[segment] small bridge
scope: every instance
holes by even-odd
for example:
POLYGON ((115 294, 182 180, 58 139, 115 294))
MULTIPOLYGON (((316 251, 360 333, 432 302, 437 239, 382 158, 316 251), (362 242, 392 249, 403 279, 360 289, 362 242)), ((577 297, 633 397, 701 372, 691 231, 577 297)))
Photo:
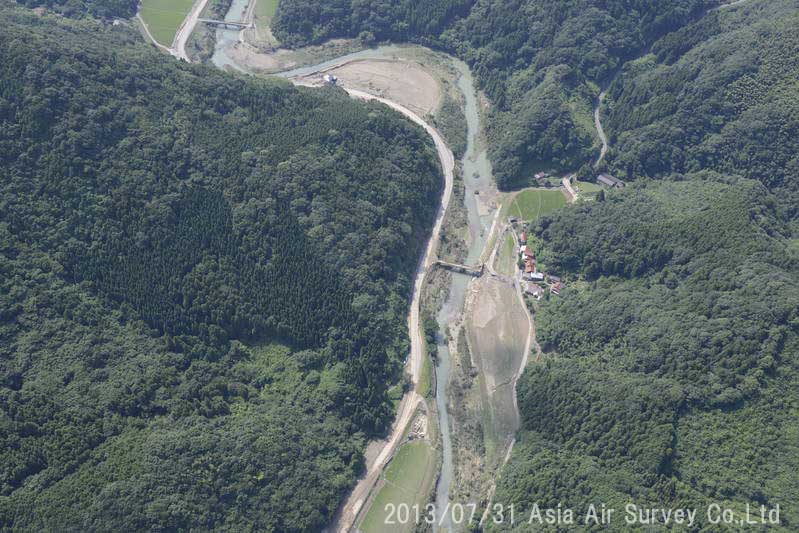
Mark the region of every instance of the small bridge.
POLYGON ((248 29, 252 27, 252 23, 250 22, 231 21, 208 19, 206 18, 197 18, 198 22, 200 22, 214 26, 221 27, 228 29, 248 29))
POLYGON ((484 269, 484 264, 480 264, 477 266, 469 266, 460 264, 445 262, 447 261, 437 260, 433 264, 444 269, 477 277, 482 276, 484 269))

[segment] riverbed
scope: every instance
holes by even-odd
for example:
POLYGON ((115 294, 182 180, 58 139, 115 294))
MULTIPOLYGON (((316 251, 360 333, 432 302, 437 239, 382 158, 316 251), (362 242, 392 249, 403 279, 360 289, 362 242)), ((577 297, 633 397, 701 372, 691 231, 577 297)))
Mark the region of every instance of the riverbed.
MULTIPOLYGON (((480 103, 471 72, 466 64, 453 58, 452 62, 458 74, 457 86, 463 96, 464 110, 467 127, 467 146, 462 160, 463 178, 465 191, 464 200, 468 224, 468 246, 466 264, 477 264, 484 250, 494 215, 493 209, 478 201, 478 195, 490 193, 494 187, 491 167, 484 144, 481 140, 481 122, 480 103)), ((438 364, 436 370, 436 404, 439 420, 442 454, 442 464, 436 488, 436 507, 441 511, 448 508, 454 466, 447 389, 450 379, 451 363, 447 340, 448 327, 461 319, 468 285, 474 279, 466 275, 453 274, 448 289, 448 296, 437 315, 439 329, 438 342, 438 364)), ((356 52, 314 65, 289 70, 275 75, 284 78, 301 78, 359 60, 397 60, 397 55, 409 47, 388 45, 356 52)), ((239 32, 221 29, 217 31, 217 44, 211 61, 219 68, 247 72, 246 68, 238 64, 229 52, 239 40, 239 32)), ((236 20, 246 5, 246 0, 234 0, 226 20, 236 20)), ((448 516, 440 516, 437 522, 441 524, 441 530, 455 530, 448 516)))

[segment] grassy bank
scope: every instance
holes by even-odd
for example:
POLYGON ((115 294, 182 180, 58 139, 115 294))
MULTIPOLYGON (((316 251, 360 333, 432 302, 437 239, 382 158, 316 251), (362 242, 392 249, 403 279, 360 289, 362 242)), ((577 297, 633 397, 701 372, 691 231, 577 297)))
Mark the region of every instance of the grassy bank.
POLYGON ((414 441, 403 444, 386 469, 378 492, 359 528, 363 533, 398 532, 409 532, 415 530, 415 518, 412 512, 409 521, 403 521, 405 510, 391 513, 392 508, 396 510, 400 506, 411 507, 416 504, 423 507, 435 476, 434 463, 435 459, 431 446, 425 441, 414 441))

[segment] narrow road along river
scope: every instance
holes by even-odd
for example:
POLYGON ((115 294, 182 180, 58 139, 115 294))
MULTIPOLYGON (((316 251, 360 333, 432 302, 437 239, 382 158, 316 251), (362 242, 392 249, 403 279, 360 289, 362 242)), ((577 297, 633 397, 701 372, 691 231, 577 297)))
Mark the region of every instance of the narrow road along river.
MULTIPOLYGON (((422 360, 421 335, 419 325, 419 298, 425 274, 435 256, 443 217, 451 196, 454 164, 452 153, 436 130, 419 117, 397 103, 356 90, 345 88, 352 96, 367 100, 378 100, 393 108, 424 128, 434 141, 443 167, 446 183, 439 213, 427 250, 418 267, 409 316, 409 332, 412 344, 409 364, 415 388, 402 399, 391 434, 385 441, 376 459, 367 468, 367 473, 357 484, 340 511, 338 522, 335 526, 338 531, 348 531, 353 525, 357 515, 397 445, 405 427, 410 421, 416 407, 422 399, 416 392, 422 360)), ((463 92, 468 130, 467 148, 462 162, 465 186, 465 202, 470 240, 466 263, 477 263, 484 248, 494 212, 490 211, 480 216, 474 192, 484 191, 493 186, 492 173, 485 149, 481 147, 478 139, 481 131, 478 99, 471 73, 465 63, 453 60, 459 73, 458 88, 463 92)), ((452 449, 447 401, 447 385, 449 381, 450 357, 445 338, 447 327, 463 310, 466 290, 470 277, 453 273, 448 297, 437 316, 440 330, 438 352, 439 365, 436 370, 436 404, 440 420, 443 462, 436 490, 436 503, 439 510, 447 507, 453 474, 452 449)), ((391 59, 400 48, 389 45, 350 54, 312 66, 300 68, 278 74, 285 78, 307 76, 356 59, 391 59)), ((217 45, 212 61, 220 68, 244 69, 233 61, 226 50, 238 41, 238 32, 229 30, 217 30, 217 45)), ((247 0, 234 0, 231 13, 235 12, 247 0)), ((441 521, 444 530, 450 528, 446 516, 441 521)))

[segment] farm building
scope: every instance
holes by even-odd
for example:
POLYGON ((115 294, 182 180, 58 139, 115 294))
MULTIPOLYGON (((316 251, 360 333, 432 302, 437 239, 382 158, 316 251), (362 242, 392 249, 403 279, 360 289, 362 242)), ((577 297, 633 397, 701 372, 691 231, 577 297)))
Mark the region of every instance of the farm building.
POLYGON ((601 174, 596 178, 597 182, 601 184, 609 187, 618 188, 622 188, 626 185, 623 181, 616 178, 608 174, 601 174))
POLYGON ((544 291, 542 287, 534 283, 528 282, 525 288, 525 293, 534 297, 538 300, 540 300, 544 293, 544 291))

